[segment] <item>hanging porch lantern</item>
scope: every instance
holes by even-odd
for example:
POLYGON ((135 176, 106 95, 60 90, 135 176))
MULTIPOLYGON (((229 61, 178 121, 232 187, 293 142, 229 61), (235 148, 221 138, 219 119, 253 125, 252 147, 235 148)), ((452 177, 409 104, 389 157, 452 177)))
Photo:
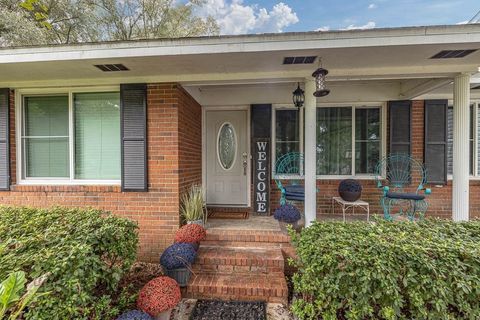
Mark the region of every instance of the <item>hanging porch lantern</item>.
POLYGON ((299 83, 298 84, 297 88, 294 92, 293 90, 293 97, 292 97, 294 105, 299 109, 302 107, 303 107, 305 100, 304 90, 301 89, 299 83))
POLYGON ((330 90, 326 88, 326 75, 328 74, 328 70, 321 67, 319 67, 311 76, 315 78, 316 86, 316 90, 314 94, 315 97, 322 97, 328 95, 330 92, 330 90))

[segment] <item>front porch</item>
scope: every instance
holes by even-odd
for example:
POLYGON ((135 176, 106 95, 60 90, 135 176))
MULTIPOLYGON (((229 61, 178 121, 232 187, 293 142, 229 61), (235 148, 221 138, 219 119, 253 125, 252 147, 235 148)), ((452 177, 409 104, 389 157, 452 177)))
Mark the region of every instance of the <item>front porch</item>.
MULTIPOLYGON (((305 185, 305 201, 295 205, 306 212, 307 224, 316 219, 336 219, 331 206, 332 197, 338 196, 338 186, 341 179, 351 178, 359 180, 363 187, 361 200, 369 202, 371 214, 382 214, 380 203, 381 192, 375 182, 374 169, 377 163, 388 154, 400 151, 425 164, 430 175, 426 187, 433 189, 428 199, 430 205, 427 215, 451 219, 454 211, 458 220, 461 212, 465 220, 480 215, 480 207, 475 198, 468 206, 469 188, 477 191, 478 161, 479 103, 480 94, 470 89, 470 76, 463 74, 457 77, 444 79, 441 85, 432 78, 393 78, 386 80, 353 80, 328 82, 332 95, 306 102, 303 108, 298 109, 288 102, 296 82, 264 82, 254 85, 248 82, 237 84, 212 84, 208 83, 185 86, 186 90, 203 106, 203 163, 202 178, 208 205, 220 207, 239 207, 261 215, 271 215, 280 204, 280 191, 274 181, 294 179, 305 185), (305 155, 305 166, 302 174, 284 177, 275 173, 275 161, 287 152, 299 152, 305 155), (218 153, 221 129, 227 125, 232 132, 237 150, 232 153, 230 167, 224 168, 218 153), (427 127, 435 128, 440 123, 440 136, 432 138, 426 134, 427 127), (401 97, 412 97, 412 100, 402 100, 404 107, 393 110, 391 105, 401 97), (398 109, 407 115, 402 125, 398 125, 398 109), (445 118, 435 119, 428 112, 442 111, 445 118), (475 134, 468 139, 463 138, 465 127, 475 134), (396 141, 392 129, 404 136, 404 141, 396 141), (441 100, 441 105, 436 110, 428 106, 441 100), (470 123, 470 127, 462 125, 454 125, 457 121, 470 123), (459 148, 470 140, 471 148, 459 148), (462 178, 468 170, 470 179, 462 178), (462 112, 470 107, 470 113, 462 112), (407 91, 397 89, 409 87, 407 91), (228 188, 232 194, 225 193, 228 188)), ((311 80, 307 78, 303 87, 307 89, 311 80)), ((312 97, 312 87, 304 95, 312 97)), ((472 78, 472 84, 478 79, 472 78)))

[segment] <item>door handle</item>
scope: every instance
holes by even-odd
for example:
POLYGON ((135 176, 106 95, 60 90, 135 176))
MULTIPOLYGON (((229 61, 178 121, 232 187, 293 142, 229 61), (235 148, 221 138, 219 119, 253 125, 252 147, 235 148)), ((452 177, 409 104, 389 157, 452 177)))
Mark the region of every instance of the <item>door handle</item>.
POLYGON ((247 159, 247 154, 245 151, 242 155, 243 172, 243 173, 246 177, 247 173, 247 164, 248 166, 247 159))

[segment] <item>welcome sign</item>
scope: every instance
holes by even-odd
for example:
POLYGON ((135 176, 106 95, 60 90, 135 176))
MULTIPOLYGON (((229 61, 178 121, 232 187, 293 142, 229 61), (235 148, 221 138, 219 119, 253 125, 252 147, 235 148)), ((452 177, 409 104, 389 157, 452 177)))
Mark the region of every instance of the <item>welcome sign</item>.
POLYGON ((257 214, 264 215, 269 215, 270 186, 270 140, 264 138, 262 139, 254 139, 254 158, 253 156, 254 164, 254 210, 257 214))

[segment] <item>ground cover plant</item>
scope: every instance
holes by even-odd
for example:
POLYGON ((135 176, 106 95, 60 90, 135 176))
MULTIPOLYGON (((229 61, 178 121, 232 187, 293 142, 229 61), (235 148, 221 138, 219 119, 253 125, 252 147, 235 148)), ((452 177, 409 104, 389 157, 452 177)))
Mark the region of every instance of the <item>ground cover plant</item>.
POLYGON ((137 227, 132 221, 93 209, 74 209, 60 208, 40 209, 20 207, 0 207, 0 241, 3 245, 0 255, 0 279, 5 279, 9 273, 22 270, 31 280, 48 273, 48 278, 38 292, 48 292, 49 293, 38 297, 25 315, 25 319, 107 319, 115 317, 124 305, 130 304, 131 300, 126 292, 119 292, 119 282, 135 260, 138 240, 137 227))
POLYGON ((480 319, 480 222, 459 223, 437 220, 429 220, 417 223, 407 222, 396 223, 380 220, 373 223, 316 222, 300 234, 290 233, 298 256, 297 260, 291 261, 299 270, 293 277, 296 298, 291 309, 301 319, 480 319))

